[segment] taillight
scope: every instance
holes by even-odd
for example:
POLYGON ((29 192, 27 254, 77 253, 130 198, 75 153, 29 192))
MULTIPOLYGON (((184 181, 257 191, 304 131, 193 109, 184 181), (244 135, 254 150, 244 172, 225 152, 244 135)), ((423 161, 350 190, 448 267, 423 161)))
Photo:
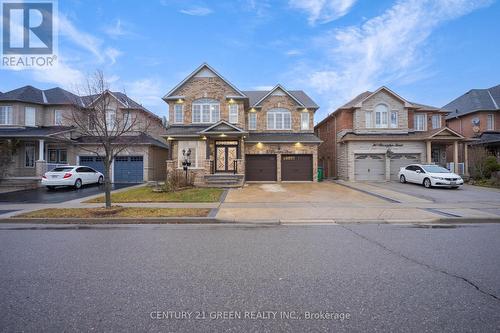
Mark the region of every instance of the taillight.
POLYGON ((63 177, 64 178, 70 178, 72 175, 72 173, 65 173, 63 177))

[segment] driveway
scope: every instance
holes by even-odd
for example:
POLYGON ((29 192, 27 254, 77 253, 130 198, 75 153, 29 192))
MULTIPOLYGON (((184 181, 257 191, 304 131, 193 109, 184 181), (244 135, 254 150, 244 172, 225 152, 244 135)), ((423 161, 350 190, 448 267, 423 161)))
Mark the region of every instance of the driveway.
POLYGON ((419 198, 431 201, 435 203, 485 202, 491 202, 500 203, 500 190, 496 189, 476 186, 466 185, 458 189, 440 188, 434 188, 428 189, 422 186, 423 185, 408 183, 402 184, 398 182, 389 182, 385 183, 371 183, 378 187, 398 192, 403 194, 415 196, 419 198))
MULTIPOLYGON (((60 203, 102 193, 104 192, 104 185, 87 185, 78 190, 71 188, 58 188, 54 190, 49 190, 44 187, 36 188, 38 189, 23 190, 5 193, 0 193, 0 204, 5 203, 18 203, 49 204, 60 203)), ((112 189, 114 190, 135 185, 137 184, 113 184, 112 189)))

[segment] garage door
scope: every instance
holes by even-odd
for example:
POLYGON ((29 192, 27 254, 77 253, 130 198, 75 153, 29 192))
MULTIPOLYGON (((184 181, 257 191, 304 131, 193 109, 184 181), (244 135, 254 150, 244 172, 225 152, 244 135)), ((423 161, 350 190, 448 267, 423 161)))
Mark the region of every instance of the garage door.
POLYGON ((390 179, 393 180, 399 180, 398 175, 400 168, 405 167, 410 164, 420 163, 420 158, 419 154, 396 154, 390 157, 390 179))
POLYGON ((282 181, 313 181, 313 176, 312 155, 299 155, 281 155, 281 177, 282 181))
POLYGON ((355 154, 355 180, 364 181, 381 181, 385 180, 385 155, 377 154, 355 154))
POLYGON ((143 156, 116 156, 114 163, 114 183, 140 183, 144 181, 143 172, 144 168, 143 163, 143 156))
POLYGON ((277 174, 276 155, 250 155, 248 153, 245 157, 245 173, 246 181, 277 181, 277 174))
POLYGON ((104 165, 101 157, 93 156, 79 156, 79 165, 86 166, 90 167, 104 174, 104 165))

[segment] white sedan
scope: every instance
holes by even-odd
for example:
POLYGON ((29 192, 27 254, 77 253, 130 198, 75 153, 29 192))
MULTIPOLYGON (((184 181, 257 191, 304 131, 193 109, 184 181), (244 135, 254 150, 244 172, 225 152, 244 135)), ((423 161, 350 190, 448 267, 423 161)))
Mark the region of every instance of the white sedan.
POLYGON ((103 174, 89 167, 83 166, 60 166, 62 167, 57 167, 48 172, 43 175, 41 183, 49 189, 53 189, 58 186, 72 186, 78 189, 82 187, 82 185, 92 184, 96 183, 101 184, 104 182, 104 178, 103 174))
POLYGON ((449 171, 448 169, 435 165, 413 164, 400 169, 398 176, 401 183, 411 182, 412 183, 423 184, 426 188, 430 188, 434 186, 439 187, 446 187, 457 188, 464 183, 463 179, 458 175, 449 171))

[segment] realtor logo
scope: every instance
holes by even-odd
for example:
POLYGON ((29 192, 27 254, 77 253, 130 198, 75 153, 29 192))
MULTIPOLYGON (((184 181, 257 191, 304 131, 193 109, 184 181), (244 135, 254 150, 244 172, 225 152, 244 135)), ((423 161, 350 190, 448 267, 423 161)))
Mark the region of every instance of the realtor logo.
POLYGON ((56 4, 54 1, 43 1, 21 2, 13 0, 2 2, 2 67, 22 67, 51 67, 57 59, 55 52, 56 46, 55 22, 56 4))

